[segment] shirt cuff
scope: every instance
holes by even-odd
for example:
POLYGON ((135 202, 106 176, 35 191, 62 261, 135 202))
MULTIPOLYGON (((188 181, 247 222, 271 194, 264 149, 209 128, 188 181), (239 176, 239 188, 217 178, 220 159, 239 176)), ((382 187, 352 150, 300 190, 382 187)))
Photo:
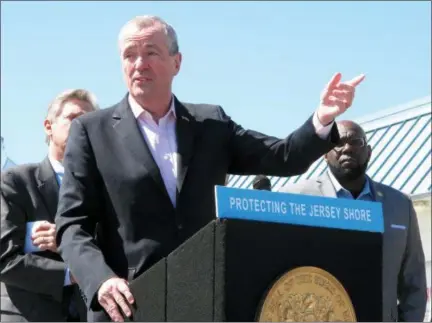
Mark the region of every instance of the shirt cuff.
POLYGON ((329 124, 325 126, 322 125, 318 118, 317 113, 316 111, 313 116, 313 120, 312 121, 317 135, 322 139, 327 139, 330 133, 332 127, 334 123, 334 121, 329 124))
POLYGON ((66 268, 65 274, 64 285, 65 286, 67 286, 72 285, 70 276, 70 272, 69 268, 66 268))

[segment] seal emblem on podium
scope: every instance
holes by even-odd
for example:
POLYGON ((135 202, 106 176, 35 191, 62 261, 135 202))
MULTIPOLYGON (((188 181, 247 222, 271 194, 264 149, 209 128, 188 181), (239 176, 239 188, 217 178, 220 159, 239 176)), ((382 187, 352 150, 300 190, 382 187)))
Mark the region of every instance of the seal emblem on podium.
POLYGON ((341 283, 332 274, 318 267, 307 266, 303 267, 298 267, 285 273, 274 282, 266 293, 257 312, 257 321, 264 322, 357 322, 356 316, 352 302, 347 292, 341 283))

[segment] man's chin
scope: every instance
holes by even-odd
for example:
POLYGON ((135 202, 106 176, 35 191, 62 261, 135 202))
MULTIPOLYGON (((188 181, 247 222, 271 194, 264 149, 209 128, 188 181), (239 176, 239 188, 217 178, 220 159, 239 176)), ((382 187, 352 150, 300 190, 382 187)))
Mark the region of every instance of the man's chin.
POLYGON ((132 93, 133 95, 138 97, 140 96, 147 95, 152 92, 151 86, 143 86, 137 87, 139 86, 134 86, 132 89, 132 93))
POLYGON ((354 168, 350 167, 342 167, 335 169, 331 169, 332 173, 334 174, 336 178, 338 178, 346 180, 351 180, 349 181, 355 180, 362 176, 363 174, 361 169, 357 167, 354 168))
POLYGON ((357 168, 342 168, 341 175, 344 178, 348 180, 355 180, 359 178, 363 175, 361 171, 357 168))

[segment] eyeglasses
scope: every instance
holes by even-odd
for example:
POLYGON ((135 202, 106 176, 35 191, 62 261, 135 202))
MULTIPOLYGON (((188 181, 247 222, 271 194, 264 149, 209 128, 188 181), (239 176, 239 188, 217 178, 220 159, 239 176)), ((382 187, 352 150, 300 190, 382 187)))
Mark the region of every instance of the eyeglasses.
POLYGON ((338 151, 342 150, 345 146, 347 144, 352 147, 356 148, 360 148, 365 146, 366 144, 366 140, 363 138, 344 138, 339 141, 334 148, 334 150, 338 151))

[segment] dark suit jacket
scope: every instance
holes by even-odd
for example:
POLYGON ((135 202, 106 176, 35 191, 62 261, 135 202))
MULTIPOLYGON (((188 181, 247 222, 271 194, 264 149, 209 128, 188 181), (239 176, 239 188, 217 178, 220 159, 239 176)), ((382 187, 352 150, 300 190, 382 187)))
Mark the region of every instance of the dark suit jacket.
POLYGON ((78 287, 64 287, 65 269, 65 264, 59 255, 50 251, 27 254, 23 253, 27 222, 45 220, 53 223, 57 206, 58 194, 59 187, 48 157, 40 164, 21 165, 7 170, 1 176, 1 259, 1 321, 64 321, 67 316, 67 307, 71 298, 75 299, 81 312, 82 318, 85 319, 85 305, 78 291, 78 287))
MULTIPOLYGON (((405 321, 409 322, 420 321, 424 319, 427 301, 426 269, 425 261, 416 213, 411 199, 399 191, 383 184, 370 180, 372 192, 378 202, 382 202, 385 228, 383 239, 383 321, 405 321), (407 229, 396 229, 391 225, 396 225, 407 229)), ((285 186, 279 191, 284 192, 332 197, 337 197, 335 189, 327 173, 320 178, 308 180, 285 186)))
MULTIPOLYGON (((90 308, 100 310, 96 297, 98 289, 104 281, 115 275, 131 280, 173 250, 215 217, 214 185, 224 185, 226 174, 263 174, 288 176, 304 173, 313 162, 333 147, 339 136, 334 126, 328 140, 322 140, 316 135, 311 118, 290 136, 282 140, 244 129, 232 121, 219 106, 181 103, 175 98, 177 140, 179 153, 177 186, 178 190, 176 208, 171 203, 157 166, 143 137, 126 98, 113 107, 79 117, 73 121, 64 159, 65 173, 60 191, 59 206, 56 221, 60 251, 83 290, 90 308), (97 239, 93 239, 97 223, 97 239)), ((93 320, 104 319, 91 316, 93 320)))

